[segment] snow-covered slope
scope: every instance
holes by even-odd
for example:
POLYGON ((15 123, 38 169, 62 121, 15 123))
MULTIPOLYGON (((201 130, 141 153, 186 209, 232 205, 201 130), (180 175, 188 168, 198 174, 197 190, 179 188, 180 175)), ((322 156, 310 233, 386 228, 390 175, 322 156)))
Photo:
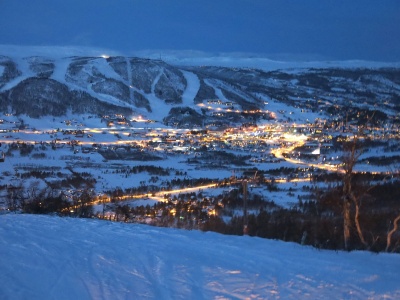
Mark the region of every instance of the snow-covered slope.
POLYGON ((398 281, 400 256, 395 254, 374 254, 367 252, 344 252, 322 251, 300 245, 250 237, 225 236, 214 233, 206 233, 91 220, 28 215, 9 215, 0 215, 0 294, 2 299, 400 299, 400 289, 398 281))
POLYGON ((36 118, 46 115, 61 116, 70 112, 78 114, 87 113, 99 115, 121 113, 125 115, 136 115, 179 127, 194 127, 206 123, 242 123, 260 121, 259 117, 271 121, 270 111, 279 119, 274 121, 313 122, 316 118, 343 114, 336 109, 350 105, 372 111, 378 107, 387 115, 396 116, 398 112, 398 100, 400 93, 400 70, 397 63, 346 62, 320 63, 275 62, 264 58, 224 57, 193 57, 191 61, 175 54, 159 58, 111 56, 88 50, 86 56, 80 53, 85 49, 59 48, 0 47, 0 113, 14 112, 18 115, 24 114, 36 118), (259 116, 239 115, 234 111, 259 111, 259 116), (213 109, 223 110, 224 114, 214 114, 213 109), (209 106, 216 100, 221 107, 209 106))

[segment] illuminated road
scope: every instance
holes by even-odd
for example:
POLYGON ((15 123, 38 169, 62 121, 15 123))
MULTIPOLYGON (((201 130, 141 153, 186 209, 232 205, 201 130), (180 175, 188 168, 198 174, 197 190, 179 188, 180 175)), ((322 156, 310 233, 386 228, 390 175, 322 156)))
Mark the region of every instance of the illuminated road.
POLYGON ((290 153, 296 148, 304 145, 305 144, 305 140, 304 139, 300 139, 292 138, 293 139, 288 139, 289 142, 294 143, 289 147, 283 147, 271 150, 271 154, 272 152, 274 154, 276 158, 282 159, 286 161, 294 164, 308 167, 312 167, 316 168, 333 172, 337 172, 342 173, 344 172, 339 166, 335 165, 326 164, 318 163, 311 163, 302 161, 299 159, 295 159, 288 157, 286 157, 282 154, 286 153, 290 153))
MULTIPOLYGON (((219 183, 213 183, 209 184, 200 186, 184 188, 166 191, 160 191, 156 193, 152 194, 151 192, 143 194, 126 194, 121 196, 117 196, 112 199, 119 201, 127 201, 137 199, 150 199, 155 200, 160 202, 164 202, 168 201, 164 197, 164 195, 198 192, 201 190, 217 187, 219 183)), ((112 198, 106 195, 98 196, 94 201, 89 204, 93 205, 97 205, 105 203, 110 203, 112 198)))
POLYGON ((149 196, 150 199, 156 200, 161 202, 165 202, 166 201, 164 197, 164 195, 170 195, 174 194, 187 193, 198 192, 201 190, 212 188, 218 186, 218 183, 213 183, 211 184, 194 187, 191 187, 173 190, 167 191, 162 191, 158 192, 153 196, 149 196))
MULTIPOLYGON (((149 199, 154 200, 160 202, 166 202, 169 200, 164 198, 165 195, 171 195, 185 193, 199 192, 199 191, 217 187, 219 186, 219 182, 200 186, 184 188, 177 189, 166 191, 161 191, 153 194, 151 193, 147 193, 138 195, 128 194, 122 196, 114 197, 113 200, 114 201, 122 202, 142 199, 149 199)), ((111 199, 108 195, 103 195, 98 197, 93 201, 87 204, 90 205, 101 205, 107 203, 111 203, 111 199)), ((306 182, 310 180, 310 178, 294 178, 289 180, 285 179, 276 179, 275 183, 283 183, 292 182, 290 183, 306 182)), ((225 181, 220 181, 227 185, 235 185, 241 182, 239 181, 234 181, 226 183, 225 181)), ((270 180, 266 180, 266 182, 270 182, 270 180)))

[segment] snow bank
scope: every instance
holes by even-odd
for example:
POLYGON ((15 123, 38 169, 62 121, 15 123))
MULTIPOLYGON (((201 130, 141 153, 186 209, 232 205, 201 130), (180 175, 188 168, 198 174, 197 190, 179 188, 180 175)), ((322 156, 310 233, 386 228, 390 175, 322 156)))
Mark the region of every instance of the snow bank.
POLYGON ((322 251, 300 245, 257 238, 233 236, 153 227, 143 225, 114 223, 104 221, 28 215, 0 215, 0 294, 3 299, 204 299, 365 299, 399 299, 398 271, 400 264, 400 254, 374 254, 366 252, 344 252, 322 251))

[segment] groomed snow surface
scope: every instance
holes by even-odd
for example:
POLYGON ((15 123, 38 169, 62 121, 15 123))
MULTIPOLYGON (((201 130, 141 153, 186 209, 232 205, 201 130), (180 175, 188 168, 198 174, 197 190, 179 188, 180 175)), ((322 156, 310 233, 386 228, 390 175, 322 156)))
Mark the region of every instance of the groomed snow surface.
POLYGON ((383 253, 322 251, 301 245, 245 236, 227 236, 209 232, 189 231, 132 224, 114 223, 96 220, 63 218, 47 216, 9 214, 0 216, 0 299, 7 299, 400 299, 399 273, 400 255, 383 253))

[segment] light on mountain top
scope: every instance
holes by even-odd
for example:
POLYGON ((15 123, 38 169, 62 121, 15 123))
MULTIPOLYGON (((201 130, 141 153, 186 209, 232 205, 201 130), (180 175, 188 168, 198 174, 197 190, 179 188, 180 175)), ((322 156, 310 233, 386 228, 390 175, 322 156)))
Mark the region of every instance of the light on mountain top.
POLYGON ((101 57, 105 59, 107 59, 111 56, 104 54, 102 54, 101 57))

